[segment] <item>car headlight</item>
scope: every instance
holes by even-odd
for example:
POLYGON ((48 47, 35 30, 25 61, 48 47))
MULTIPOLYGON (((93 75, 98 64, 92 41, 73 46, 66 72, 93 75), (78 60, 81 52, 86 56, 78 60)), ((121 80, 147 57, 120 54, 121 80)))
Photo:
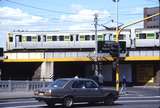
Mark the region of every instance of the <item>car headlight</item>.
POLYGON ((48 90, 46 90, 44 94, 46 96, 51 96, 52 94, 52 90, 50 89, 48 90))

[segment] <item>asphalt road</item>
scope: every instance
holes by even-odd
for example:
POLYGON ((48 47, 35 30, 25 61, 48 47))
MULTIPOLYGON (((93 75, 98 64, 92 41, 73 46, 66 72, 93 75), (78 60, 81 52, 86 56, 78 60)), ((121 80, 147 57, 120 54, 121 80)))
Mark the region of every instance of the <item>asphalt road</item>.
MULTIPOLYGON (((115 100, 115 104, 110 106, 105 106, 104 104, 100 103, 99 103, 95 105, 89 105, 85 103, 77 103, 73 106, 76 108, 107 108, 105 107, 110 108, 160 108, 160 96, 146 96, 140 97, 126 96, 122 96, 124 97, 120 97, 116 102, 115 100)), ((0 100, 0 108, 48 108, 46 104, 42 102, 39 102, 33 98, 27 98, 25 99, 12 99, 0 100)), ((62 105, 57 104, 55 108, 62 108, 62 105)))

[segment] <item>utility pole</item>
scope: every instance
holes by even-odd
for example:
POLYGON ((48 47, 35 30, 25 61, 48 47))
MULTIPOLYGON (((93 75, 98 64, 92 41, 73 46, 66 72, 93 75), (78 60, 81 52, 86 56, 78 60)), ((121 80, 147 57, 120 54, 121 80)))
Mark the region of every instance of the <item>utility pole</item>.
MULTIPOLYGON (((119 91, 120 77, 119 73, 120 75, 119 68, 119 55, 120 55, 119 52, 120 54, 119 49, 119 41, 116 37, 116 41, 115 41, 118 46, 117 48, 118 54, 115 58, 114 61, 113 65, 114 63, 116 65, 115 67, 116 69, 115 68, 116 78, 116 90, 119 91)), ((116 32, 116 36, 119 37, 118 31, 119 29, 118 24, 119 20, 118 22, 119 18, 118 13, 118 4, 119 0, 113 0, 113 2, 116 2, 116 6, 117 16, 117 21, 116 32)))
POLYGON ((98 76, 98 70, 99 72, 98 65, 98 43, 97 36, 98 38, 97 34, 97 30, 98 20, 98 14, 96 12, 94 15, 94 21, 95 25, 94 23, 95 29, 95 76, 98 76))

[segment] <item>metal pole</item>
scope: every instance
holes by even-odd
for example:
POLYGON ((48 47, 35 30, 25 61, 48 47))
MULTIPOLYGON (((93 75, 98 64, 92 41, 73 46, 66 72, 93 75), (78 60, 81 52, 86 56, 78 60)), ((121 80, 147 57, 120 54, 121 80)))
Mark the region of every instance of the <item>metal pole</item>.
POLYGON ((99 75, 98 74, 98 54, 97 56, 98 49, 98 45, 97 34, 97 30, 98 18, 98 14, 96 14, 98 13, 94 14, 94 19, 95 25, 94 23, 95 29, 95 76, 99 75))
MULTIPOLYGON (((120 86, 119 88, 120 83, 119 85, 120 81, 120 77, 119 66, 119 52, 118 53, 118 57, 115 58, 116 66, 116 90, 119 91, 120 86)), ((119 42, 118 37, 117 39, 117 35, 119 38, 118 29, 119 31, 118 24, 119 20, 118 22, 119 18, 118 13, 118 4, 119 0, 114 0, 112 1, 116 2, 117 18, 117 22, 116 31, 116 44, 120 43, 119 42)), ((117 50, 119 51, 119 50, 119 46, 117 50)))
MULTIPOLYGON (((160 14, 158 18, 159 18, 159 35, 158 33, 159 37, 159 61, 160 59, 160 14)), ((159 1, 159 14, 160 12, 160 0, 159 1)), ((160 66, 159 65, 159 67, 160 67, 160 66)))

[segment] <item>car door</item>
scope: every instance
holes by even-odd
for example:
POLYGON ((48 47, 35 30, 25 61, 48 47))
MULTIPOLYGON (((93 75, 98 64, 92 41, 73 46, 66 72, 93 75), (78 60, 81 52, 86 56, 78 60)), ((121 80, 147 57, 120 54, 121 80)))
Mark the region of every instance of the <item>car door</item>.
POLYGON ((86 88, 84 84, 84 81, 82 80, 75 80, 72 85, 72 94, 74 98, 75 101, 81 102, 86 101, 87 93, 86 88))
POLYGON ((85 80, 87 81, 84 81, 86 89, 87 99, 89 101, 100 101, 102 99, 103 95, 102 91, 94 81, 90 80, 85 80))

